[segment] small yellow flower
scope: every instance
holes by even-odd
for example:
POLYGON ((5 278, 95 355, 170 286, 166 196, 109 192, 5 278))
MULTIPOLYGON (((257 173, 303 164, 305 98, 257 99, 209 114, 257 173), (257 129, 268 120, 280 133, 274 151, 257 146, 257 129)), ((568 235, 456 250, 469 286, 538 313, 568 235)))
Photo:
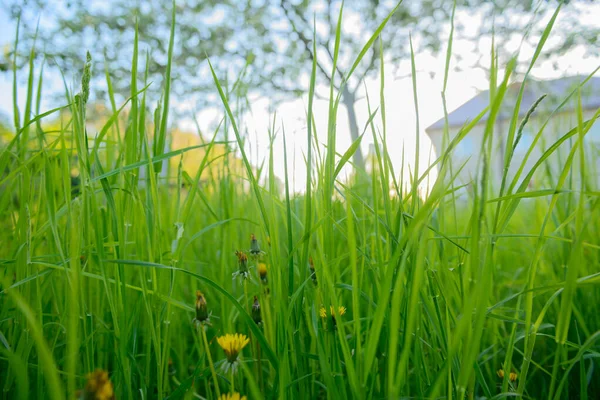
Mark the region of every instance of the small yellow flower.
MULTIPOLYGON (((515 382, 516 381, 518 376, 517 375, 515 372, 511 372, 509 375, 509 379, 511 382, 515 382)), ((499 369, 497 372, 497 374, 499 377, 503 379, 505 375, 505 373, 503 369, 499 369)))
POLYGON ((241 396, 239 393, 235 392, 233 393, 222 394, 219 398, 219 400, 247 400, 247 397, 245 396, 241 396))
POLYGON ((87 382, 80 398, 87 400, 114 400, 114 389, 112 383, 109 379, 106 371, 98 369, 87 375, 87 382))
MULTIPOLYGON (((338 306, 338 314, 339 316, 343 316, 346 312, 347 310, 344 306, 340 306, 339 308, 338 306)), ((321 318, 325 318, 327 317, 327 313, 325 307, 322 306, 320 309, 320 314, 321 318)), ((330 315, 335 318, 336 313, 334 307, 330 305, 330 315)))
POLYGON ((223 336, 216 338, 218 343, 224 351, 226 356, 227 361, 224 366, 226 372, 230 368, 236 369, 239 354, 242 350, 250 341, 244 334, 227 334, 223 336))
MULTIPOLYGON (((343 316, 346 312, 346 308, 344 306, 340 306, 338 309, 338 312, 339 316, 343 316)), ((331 310, 332 315, 335 315, 333 308, 333 306, 332 305, 331 310)))
MULTIPOLYGON (((337 328, 336 313, 336 311, 333 306, 330 306, 330 314, 329 314, 331 318, 330 323, 332 328, 335 329, 337 328)), ((337 311, 337 315, 341 317, 342 316, 346 313, 346 308, 343 306, 339 306, 337 311)), ((319 313, 321 317, 321 318, 326 319, 328 315, 327 314, 327 310, 322 306, 319 313)))

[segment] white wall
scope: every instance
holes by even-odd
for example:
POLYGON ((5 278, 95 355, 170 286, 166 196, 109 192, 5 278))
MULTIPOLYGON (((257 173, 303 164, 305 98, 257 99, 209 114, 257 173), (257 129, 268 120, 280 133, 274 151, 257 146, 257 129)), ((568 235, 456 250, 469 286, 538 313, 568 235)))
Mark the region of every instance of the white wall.
MULTIPOLYGON (((455 175, 462 166, 454 181, 455 186, 469 184, 475 179, 480 168, 480 152, 485 129, 485 122, 475 126, 454 150, 451 159, 452 170, 455 175)), ((520 177, 519 184, 539 159, 545 150, 554 144, 557 140, 571 129, 577 126, 577 117, 574 112, 554 115, 545 128, 534 148, 525 162, 520 177)), ((561 145, 558 149, 535 173, 530 183, 531 187, 542 187, 547 188, 555 186, 571 148, 575 141, 575 137, 561 145)), ((600 187, 600 121, 596 121, 586 136, 585 142, 586 158, 586 175, 595 188, 600 187)), ((519 169, 535 137, 548 117, 541 114, 530 120, 523 130, 523 134, 516 148, 508 170, 508 177, 511 181, 519 169)), ((502 155, 508 133, 508 127, 509 121, 499 121, 494 128, 493 139, 493 154, 490 167, 493 188, 499 188, 503 174, 502 168, 503 162, 502 155)), ((443 154, 443 129, 427 131, 438 156, 443 154)), ((580 161, 578 155, 573 160, 572 175, 573 182, 579 182, 580 161)), ((449 139, 453 140, 460 128, 449 128, 449 139)), ((584 121, 591 118, 595 110, 586 110, 583 114, 584 121)), ((447 175, 445 179, 448 183, 452 177, 447 175)))

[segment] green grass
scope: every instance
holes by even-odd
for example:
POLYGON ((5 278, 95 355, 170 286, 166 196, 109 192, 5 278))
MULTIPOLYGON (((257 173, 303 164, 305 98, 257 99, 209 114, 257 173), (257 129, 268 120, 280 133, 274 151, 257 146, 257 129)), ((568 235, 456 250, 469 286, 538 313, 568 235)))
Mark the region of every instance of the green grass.
MULTIPOLYGON (((578 89, 556 109, 555 115, 569 102, 577 102, 578 124, 544 152, 531 171, 521 167, 513 179, 507 176, 513 152, 507 152, 501 188, 492 188, 489 164, 496 134, 493 121, 503 103, 515 63, 499 68, 494 47, 491 51, 490 112, 479 162, 481 167, 467 206, 457 198, 450 158, 458 142, 468 135, 483 113, 451 140, 445 131, 445 151, 428 167, 415 167, 410 183, 396 180, 405 173, 392 170, 392 158, 400 157, 388 147, 382 54, 380 108, 370 109, 365 131, 377 145, 370 175, 359 169, 350 181, 338 180, 338 172, 349 162, 362 137, 348 149, 336 149, 336 121, 340 96, 331 85, 327 132, 317 132, 313 114, 317 64, 313 64, 308 96, 307 119, 306 189, 303 194, 291 193, 286 163, 283 189, 276 183, 273 152, 285 152, 285 121, 273 120, 270 153, 263 169, 251 165, 244 150, 245 137, 238 125, 233 88, 219 83, 219 71, 212 70, 216 90, 223 104, 224 118, 203 145, 164 152, 169 124, 170 60, 158 108, 148 109, 148 70, 138 71, 137 31, 129 97, 121 106, 115 102, 109 64, 104 67, 112 115, 98 133, 86 130, 86 106, 91 64, 73 67, 68 76, 83 68, 82 86, 77 94, 66 90, 64 103, 47 112, 40 111, 43 65, 34 64, 35 48, 29 49, 26 109, 21 113, 14 98, 15 136, 0 152, 0 380, 2 398, 71 398, 86 385, 86 375, 99 368, 108 371, 117 398, 214 398, 233 389, 249 398, 503 398, 597 398, 600 394, 598 365, 600 326, 600 209, 597 182, 585 181, 585 171, 593 162, 582 141, 595 119, 583 120, 578 89), (227 333, 241 333, 250 337, 235 375, 222 370, 225 356, 215 339, 227 333), (250 251, 250 234, 256 234, 268 272, 266 285, 258 278, 257 259, 250 257, 250 280, 231 276, 239 269, 235 250, 250 251), (548 174, 545 163, 567 140, 573 143, 557 177, 548 174), (212 323, 201 326, 194 322, 197 289, 203 292, 212 323), (418 199, 417 189, 434 167, 439 175, 427 199, 418 199), (188 152, 202 158, 194 177, 182 170, 181 156, 188 152), (547 186, 528 191, 527 184, 534 173, 546 173, 547 186), (321 307, 348 310, 344 315, 320 317, 321 307), (253 296, 259 300, 262 324, 254 323, 253 296), (78 169, 80 186, 72 191, 71 170, 78 169), (283 135, 284 148, 274 147, 277 135, 283 135), (315 276, 310 275, 309 258, 314 262, 315 276)), ((519 138, 524 122, 515 111, 508 132, 509 145, 519 138)), ((357 56, 346 80, 385 27, 386 19, 357 56)), ((530 71, 552 33, 553 17, 539 42, 530 71)), ((444 109, 452 46, 452 33, 449 39, 443 91, 444 109)), ((341 31, 338 23, 333 58, 337 60, 341 31)), ((532 146, 544 135, 545 124, 538 132, 532 146)), ((418 100, 417 82, 413 75, 414 98, 418 100)), ((171 29, 169 55, 176 39, 171 29)))

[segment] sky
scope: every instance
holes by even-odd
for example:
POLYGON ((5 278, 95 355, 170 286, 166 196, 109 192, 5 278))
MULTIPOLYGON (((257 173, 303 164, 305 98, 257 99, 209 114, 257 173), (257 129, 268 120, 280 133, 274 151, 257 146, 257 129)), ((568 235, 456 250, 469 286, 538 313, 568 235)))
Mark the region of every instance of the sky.
MULTIPOLYGON (((385 102, 389 151, 396 171, 400 171, 402 154, 410 169, 414 169, 417 134, 417 121, 413 96, 412 80, 408 76, 398 79, 394 73, 396 65, 385 65, 385 102)), ((438 57, 423 53, 416 56, 419 127, 420 155, 419 168, 422 172, 436 157, 424 129, 444 115, 441 96, 445 58, 444 49, 438 57), (429 71, 440 71, 433 76, 426 72, 418 72, 425 69, 429 71)), ((285 130, 288 149, 288 168, 292 174, 291 181, 293 190, 302 191, 306 183, 304 156, 306 152, 306 123, 305 114, 308 100, 306 96, 282 104, 277 108, 276 123, 279 133, 274 154, 275 169, 282 178, 284 168, 282 131, 285 130)), ((269 112, 269 101, 267 97, 253 96, 251 113, 238 123, 249 132, 248 148, 252 163, 258 166, 268 153, 268 132, 274 116, 269 112)), ((446 95, 448 111, 452 111, 482 90, 488 89, 489 83, 484 70, 467 68, 460 71, 451 70, 446 95)), ((599 58, 583 58, 584 48, 575 48, 569 55, 557 60, 558 70, 549 63, 542 64, 533 70, 533 75, 540 79, 556 78, 562 74, 569 75, 588 74, 600 64, 599 58)), ((379 105, 380 79, 370 79, 365 82, 365 89, 361 94, 363 98, 356 106, 361 132, 369 116, 366 97, 367 92, 374 111, 379 105)), ((11 74, 0 74, 0 114, 12 119, 12 85, 11 74)), ((337 119, 337 151, 343 154, 351 144, 346 110, 340 106, 337 119)), ((0 7, 0 50, 5 49, 14 39, 15 23, 9 19, 4 10, 0 7)), ((321 142, 326 141, 328 105, 326 101, 316 100, 314 110, 318 136, 321 142)), ((222 117, 222 108, 210 108, 198 112, 197 117, 202 129, 209 132, 215 121, 222 117)), ((456 65, 457 56, 468 59, 473 56, 473 44, 454 42, 452 66, 456 65)), ((46 93, 61 89, 62 83, 56 75, 45 77, 46 93)), ((586 17, 591 21, 600 21, 600 4, 590 4, 586 17)), ((191 119, 182 118, 171 122, 181 128, 196 131, 191 119)), ((456 16, 468 22, 466 26, 482 23, 481 16, 463 14, 456 16)), ((194 109, 194 105, 184 100, 172 102, 174 107, 184 109, 194 109)), ((363 155, 368 153, 372 139, 369 131, 362 143, 363 155)), ((527 61, 532 55, 534 49, 526 47, 521 48, 520 58, 527 61)), ((404 76, 410 69, 408 61, 400 64, 400 75, 404 76)), ((26 88, 22 84, 17 89, 20 102, 24 100, 26 88)), ((53 108, 47 99, 41 107, 45 110, 53 108)), ((374 119, 380 127, 380 116, 374 119)), ((490 45, 484 41, 480 46, 490 45)), ((432 174, 430 183, 436 178, 432 174)))

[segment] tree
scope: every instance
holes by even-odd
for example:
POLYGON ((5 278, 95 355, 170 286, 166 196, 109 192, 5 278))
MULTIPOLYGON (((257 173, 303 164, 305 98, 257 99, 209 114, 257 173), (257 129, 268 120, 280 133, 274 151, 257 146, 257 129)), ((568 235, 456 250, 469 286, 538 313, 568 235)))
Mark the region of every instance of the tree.
MULTIPOLYGON (((205 60, 208 55, 216 69, 225 79, 242 74, 244 85, 237 86, 242 95, 258 93, 268 97, 276 104, 306 92, 311 62, 316 56, 319 82, 341 89, 341 100, 347 112, 352 140, 358 139, 359 131, 355 108, 365 78, 379 73, 379 45, 372 46, 355 72, 345 85, 340 85, 352 63, 367 39, 396 5, 396 1, 374 0, 345 1, 339 61, 336 70, 332 72, 334 41, 341 1, 327 0, 246 0, 189 0, 177 2, 176 46, 174 51, 173 90, 178 96, 189 96, 200 103, 215 102, 214 87, 205 60), (316 32, 316 54, 312 53, 313 28, 316 32)), ((21 0, 16 0, 9 7, 14 17, 21 16, 28 32, 35 32, 34 25, 42 15, 38 37, 48 58, 64 71, 80 65, 85 51, 89 48, 95 60, 105 59, 117 92, 128 93, 135 21, 139 27, 140 49, 146 48, 152 60, 148 67, 152 82, 159 83, 166 67, 168 36, 172 3, 162 0, 154 0, 138 3, 125 0, 112 0, 109 5, 91 3, 83 0, 70 0, 65 3, 48 0, 38 0, 19 7, 21 0)), ((508 0, 458 0, 456 13, 479 15, 478 26, 473 27, 474 20, 456 20, 455 40, 467 40, 477 45, 481 38, 496 33, 499 54, 506 58, 511 54, 510 41, 528 31, 527 39, 535 43, 539 38, 544 24, 529 24, 534 15, 546 16, 557 7, 558 1, 508 0)), ((418 51, 429 51, 435 54, 444 48, 453 2, 442 0, 418 0, 402 2, 380 36, 386 62, 394 66, 409 58, 409 33, 418 51)), ((545 54, 551 55, 562 54, 582 43, 591 51, 597 52, 598 27, 581 24, 579 20, 589 0, 572 0, 565 7, 564 17, 555 28, 553 47, 545 54)), ((490 48, 474 48, 481 56, 476 64, 484 69, 490 48)), ((365 167, 360 148, 354 155, 355 166, 365 167)), ((464 66, 458 58, 457 67, 464 66)))

